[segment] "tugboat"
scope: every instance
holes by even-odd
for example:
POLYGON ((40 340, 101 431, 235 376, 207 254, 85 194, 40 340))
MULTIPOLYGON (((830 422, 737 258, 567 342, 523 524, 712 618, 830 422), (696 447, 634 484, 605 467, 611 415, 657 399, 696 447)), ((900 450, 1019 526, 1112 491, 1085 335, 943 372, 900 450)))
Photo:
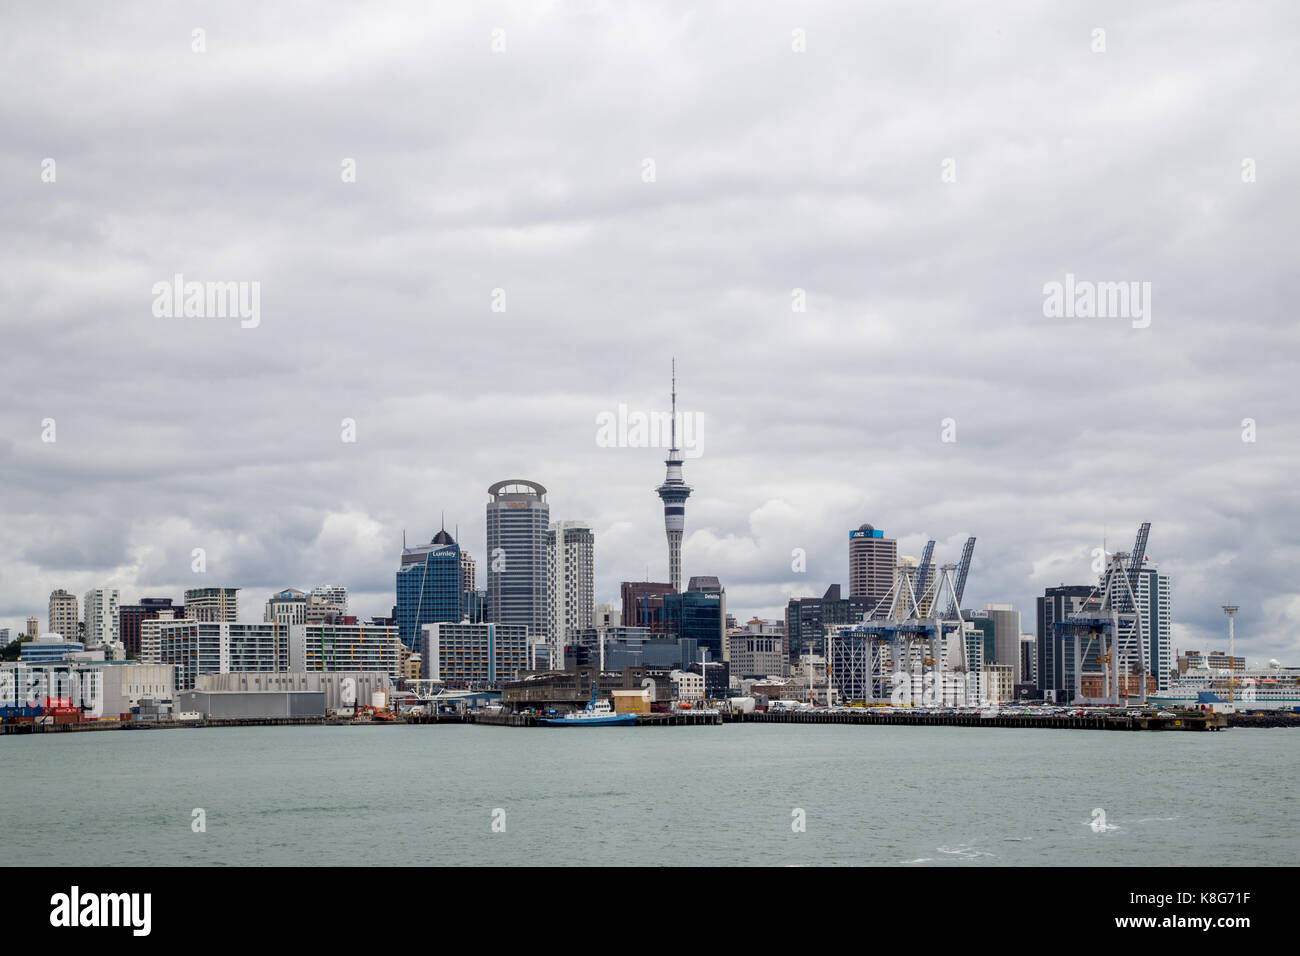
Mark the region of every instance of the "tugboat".
POLYGON ((634 725, 638 722, 635 714, 616 714, 608 700, 597 700, 596 682, 593 681, 591 699, 582 711, 571 713, 559 718, 543 718, 537 722, 543 726, 573 727, 578 726, 623 726, 634 725))

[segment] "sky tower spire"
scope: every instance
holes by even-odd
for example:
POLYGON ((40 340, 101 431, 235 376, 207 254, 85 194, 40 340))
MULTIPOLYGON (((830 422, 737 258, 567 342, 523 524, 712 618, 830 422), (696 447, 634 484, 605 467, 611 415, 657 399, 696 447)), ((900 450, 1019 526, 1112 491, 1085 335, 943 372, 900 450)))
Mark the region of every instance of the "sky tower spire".
POLYGON ((671 409, 670 426, 671 436, 670 457, 674 457, 677 450, 676 437, 676 401, 675 378, 675 357, 673 357, 671 367, 671 409))
POLYGON ((671 445, 666 463, 667 468, 665 480, 656 491, 664 505, 665 527, 668 544, 670 582, 675 593, 681 591, 681 543, 684 531, 685 503, 693 490, 685 483, 682 472, 683 460, 677 445, 676 432, 676 419, 675 356, 672 362, 671 407, 671 445))

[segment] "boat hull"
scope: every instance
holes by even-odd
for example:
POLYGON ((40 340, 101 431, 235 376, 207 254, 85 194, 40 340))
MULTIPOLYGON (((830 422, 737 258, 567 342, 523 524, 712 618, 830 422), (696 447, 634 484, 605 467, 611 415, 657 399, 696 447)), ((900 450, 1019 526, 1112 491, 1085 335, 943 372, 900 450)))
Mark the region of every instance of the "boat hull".
POLYGON ((586 718, 546 718, 538 720, 541 726, 561 727, 606 726, 634 726, 637 722, 636 714, 620 714, 615 715, 586 718))

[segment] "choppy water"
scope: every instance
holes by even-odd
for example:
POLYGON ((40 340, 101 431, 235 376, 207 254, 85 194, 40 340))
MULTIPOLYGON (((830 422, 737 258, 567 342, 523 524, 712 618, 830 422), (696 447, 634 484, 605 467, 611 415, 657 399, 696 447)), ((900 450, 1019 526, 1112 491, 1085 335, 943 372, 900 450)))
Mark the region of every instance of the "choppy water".
POLYGON ((870 864, 927 866, 1058 864, 1109 865, 1294 865, 1300 862, 1300 733, 1287 730, 1234 730, 1218 733, 1119 733, 1003 729, 770 725, 669 728, 526 729, 449 726, 249 728, 90 733, 0 738, 0 865, 72 865, 605 864, 870 864), (206 833, 191 830, 195 807, 206 813, 206 833), (793 832, 796 808, 806 815, 806 832, 793 832), (494 811, 504 811, 505 832, 493 832, 494 811))

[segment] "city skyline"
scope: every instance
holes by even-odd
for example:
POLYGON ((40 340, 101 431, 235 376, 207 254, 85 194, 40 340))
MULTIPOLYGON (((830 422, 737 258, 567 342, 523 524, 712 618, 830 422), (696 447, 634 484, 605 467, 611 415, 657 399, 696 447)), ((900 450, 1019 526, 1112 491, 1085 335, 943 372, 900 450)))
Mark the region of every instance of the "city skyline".
POLYGON ((1291 271, 1298 137, 1285 117, 1300 90, 1286 47, 1300 13, 1287 4, 1261 4, 1252 18, 1200 7, 1193 26, 1159 9, 1052 10, 1025 3, 997 16, 977 9, 895 10, 887 29, 866 9, 745 10, 653 10, 626 22, 579 10, 452 11, 415 9, 401 31, 341 5, 290 29, 249 29, 261 12, 207 10, 205 53, 191 51, 191 24, 147 7, 84 14, 60 8, 22 8, 0 45, 14 81, 0 96, 0 118, 20 134, 0 144, 10 282, 4 291, 5 400, 0 407, 0 628, 42 618, 52 589, 118 588, 124 604, 208 585, 242 588, 241 619, 255 620, 266 597, 284 588, 343 583, 360 618, 389 613, 400 540, 429 541, 443 512, 485 577, 484 486, 504 475, 528 475, 548 487, 553 516, 585 518, 595 534, 596 602, 617 602, 620 580, 668 581, 659 485, 666 449, 598 442, 601 415, 664 412, 665 373, 676 355, 685 411, 701 418, 681 576, 717 575, 737 616, 779 617, 788 598, 848 586, 847 532, 870 522, 915 557, 933 537, 937 563, 955 561, 965 537, 979 536, 966 603, 1007 602, 1028 615, 1047 586, 1092 583, 1094 548, 1126 549, 1139 522, 1152 521, 1151 560, 1171 579, 1175 649, 1224 647, 1223 603, 1238 603, 1238 653, 1300 660, 1300 603, 1290 571, 1300 536, 1300 433, 1289 370, 1300 347, 1284 291, 1291 271), (200 282, 259 283, 259 321, 157 315, 154 287, 179 275, 200 282), (1150 282, 1142 316, 1103 318, 1051 307, 1048 287, 1150 282), (283 69, 285 42, 335 67, 323 75, 283 69), (1093 16, 1104 19, 1108 45, 1096 52, 1093 16), (206 574, 191 573, 194 548, 204 548, 206 574), (806 31, 807 52, 790 49, 793 29, 806 31))
MULTIPOLYGON (((406 555, 437 548, 440 542, 456 546, 456 564, 458 579, 462 565, 462 555, 470 557, 477 565, 478 559, 473 558, 471 552, 459 548, 453 538, 449 536, 445 528, 445 515, 440 520, 444 525, 434 536, 429 545, 417 545, 411 548, 403 547, 402 553, 404 562, 406 555)), ((963 602, 963 609, 978 610, 988 605, 1012 607, 1027 620, 1032 618, 1034 607, 1044 594, 1040 591, 1024 606, 1014 603, 1004 606, 996 596, 981 597, 977 600, 970 598, 969 591, 963 602)), ((774 620, 784 623, 788 600, 820 596, 820 590, 817 595, 805 593, 792 593, 788 596, 787 603, 781 603, 775 614, 764 614, 764 610, 756 611, 742 610, 738 608, 732 612, 739 626, 751 618, 774 620)), ((246 604, 236 619, 245 623, 260 623, 263 619, 265 605, 246 604)), ((361 614, 355 610, 351 611, 357 620, 366 620, 372 617, 387 617, 392 608, 401 606, 401 600, 394 591, 389 593, 394 603, 386 608, 379 608, 370 613, 361 614)), ((598 592, 594 592, 593 605, 603 605, 618 606, 620 602, 619 595, 607 597, 598 592)), ((1166 647, 1167 651, 1187 652, 1188 651, 1198 652, 1202 650, 1193 644, 1179 645, 1176 638, 1172 638, 1166 647)), ((241 585, 236 586, 203 584, 185 590, 210 589, 253 590, 241 585)), ((157 597, 163 588, 146 588, 135 600, 144 600, 157 597)), ((489 491, 489 495, 496 496, 498 488, 513 487, 521 482, 514 480, 507 480, 495 484, 489 491)), ((846 550, 846 571, 845 580, 849 579, 853 565, 852 544, 846 550)), ((1072 582, 1062 582, 1055 586, 1048 584, 1048 588, 1081 584, 1095 585, 1097 581, 1080 578, 1072 582)), ((857 537, 863 534, 863 528, 870 529, 871 525, 864 525, 857 528, 849 528, 849 538, 851 542, 857 537)), ((1212 653, 1218 652, 1215 636, 1211 636, 1205 643, 1204 647, 1212 653)), ((1107 555, 1123 550, 1123 546, 1114 542, 1106 542, 1114 547, 1104 548, 1107 555)), ((569 521, 560 522, 560 524, 588 528, 590 523, 583 521, 569 521)), ((1157 573, 1159 566, 1148 564, 1144 569, 1143 576, 1157 573)), ((917 556, 898 550, 898 558, 915 560, 917 556)), ((320 585, 309 585, 313 594, 328 589, 320 585)), ((544 640, 548 637, 549 631, 540 631, 533 637, 544 640)), ((351 598, 351 593, 347 586, 337 586, 330 589, 347 592, 351 598)), ((947 557, 941 554, 936 559, 936 563, 946 563, 947 557)), ((621 578, 620 585, 627 582, 635 582, 642 579, 621 578)), ((1160 577, 1168 584, 1169 576, 1161 572, 1160 577)), ((278 595, 274 593, 268 596, 268 602, 273 601, 278 595)), ((554 612, 554 606, 547 612, 548 620, 554 612)), ((1177 609, 1176 604, 1172 617, 1177 621, 1177 609)), ((71 640, 76 640, 75 635, 64 635, 71 640)), ((876 528, 873 533, 879 536, 881 532, 876 528)), ((123 605, 134 603, 123 599, 123 605)), ((1097 554, 1094 550, 1093 561, 1097 561, 1097 554)), ((17 629, 13 629, 15 635, 22 633, 17 629)), ((839 584, 839 581, 831 581, 831 585, 839 584)), ((52 599, 57 592, 51 592, 52 599)), ((541 489, 545 495, 547 489, 541 489)), ((550 533, 554 535, 553 526, 550 533)), ((524 486, 530 484, 523 481, 524 486)), ((1165 627, 1170 624, 1166 620, 1165 627)), ((643 580, 650 581, 651 577, 643 580)), ((1174 632, 1178 631, 1175 625, 1174 632)), ((849 591, 845 586, 844 591, 849 591)), ((724 587, 726 582, 722 580, 724 587)), ((1249 647, 1245 651, 1249 653, 1249 647)))

